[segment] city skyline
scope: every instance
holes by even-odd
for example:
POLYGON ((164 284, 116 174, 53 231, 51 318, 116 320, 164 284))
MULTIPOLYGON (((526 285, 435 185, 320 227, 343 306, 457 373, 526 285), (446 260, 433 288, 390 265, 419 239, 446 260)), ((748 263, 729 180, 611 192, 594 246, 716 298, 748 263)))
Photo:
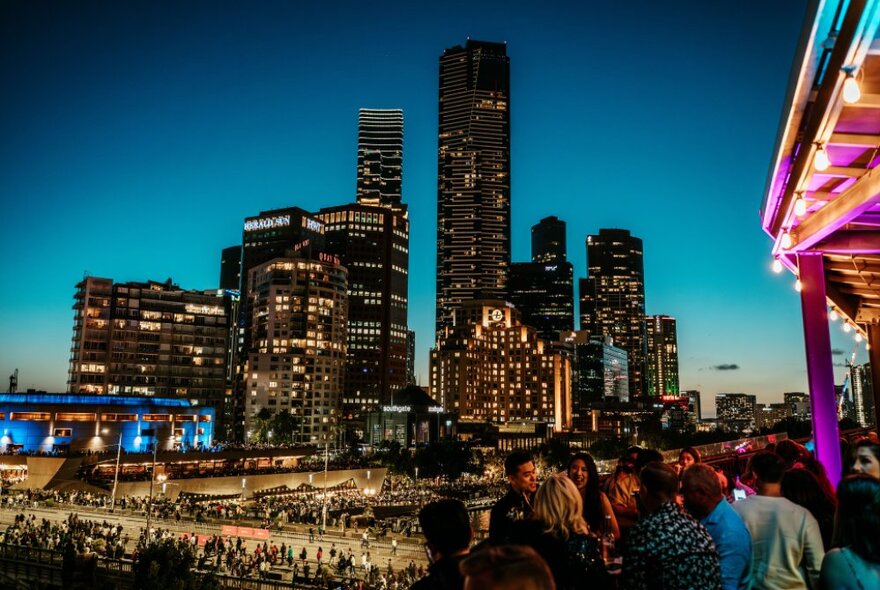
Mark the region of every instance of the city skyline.
MULTIPOLYGON (((678 322, 681 389, 697 389, 710 396, 730 390, 757 394, 759 402, 778 401, 784 392, 807 390, 799 303, 788 276, 769 272, 768 243, 757 216, 804 6, 796 1, 752 6, 763 18, 751 18, 749 10, 685 3, 675 6, 565 8, 530 13, 490 3, 465 12, 435 9, 423 18, 406 5, 355 18, 345 2, 333 15, 286 5, 134 4, 101 8, 57 6, 42 14, 40 4, 4 7, 2 66, 11 90, 0 126, 5 138, 0 174, 4 216, 10 221, 2 253, 14 285, 0 295, 0 371, 20 370, 20 387, 65 391, 75 288, 85 271, 122 282, 172 279, 185 290, 217 288, 219 252, 240 240, 242 220, 258 211, 295 206, 311 211, 356 200, 358 109, 402 107, 407 124, 403 161, 403 200, 411 214, 410 328, 417 334, 416 374, 427 384, 428 346, 433 342, 437 121, 437 63, 443 50, 471 39, 506 41, 511 63, 512 261, 529 261, 529 227, 551 214, 568 223, 568 254, 576 277, 585 277, 584 237, 603 228, 625 228, 644 241, 646 313, 672 315, 678 322), (346 58, 356 51, 368 64, 346 58), (392 67, 397 75, 375 80, 392 67)), ((851 353, 853 338, 831 329, 838 364, 851 353)))

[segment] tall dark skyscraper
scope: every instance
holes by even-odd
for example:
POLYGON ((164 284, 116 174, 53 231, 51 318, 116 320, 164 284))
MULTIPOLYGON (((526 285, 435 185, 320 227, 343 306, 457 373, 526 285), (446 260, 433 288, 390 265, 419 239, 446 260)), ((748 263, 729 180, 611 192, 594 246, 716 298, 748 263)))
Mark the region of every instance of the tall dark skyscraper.
POLYGON ((538 224, 534 225, 531 230, 532 262, 548 262, 563 261, 567 260, 566 239, 566 223, 555 216, 551 216, 541 220, 538 224))
POLYGON ((221 259, 220 282, 219 289, 238 291, 240 289, 241 275, 241 265, 242 245, 237 245, 223 249, 221 259))
POLYGON ((358 203, 393 207, 401 204, 403 140, 403 112, 399 109, 360 109, 358 131, 358 162, 357 199, 358 203))
POLYGON ((652 397, 659 396, 679 396, 679 371, 676 322, 675 318, 663 315, 656 315, 646 317, 647 359, 647 381, 648 395, 652 397))
POLYGON ((598 235, 588 235, 586 239, 588 278, 580 280, 581 330, 589 330, 592 339, 604 339, 607 335, 613 338, 615 345, 627 351, 628 361, 630 396, 637 397, 647 394, 645 379, 646 343, 644 274, 642 240, 631 236, 629 230, 615 229, 601 229, 598 235))
POLYGON ((394 392, 406 386, 409 223, 404 205, 395 208, 360 204, 350 204, 322 209, 316 214, 325 226, 326 251, 338 256, 348 271, 348 340, 345 379, 342 400, 346 417, 352 417, 358 412, 389 402, 394 392))
POLYGON ((510 95, 509 62, 505 44, 468 40, 464 47, 458 46, 445 50, 440 59, 439 90, 437 266, 436 305, 436 328, 439 336, 444 327, 452 325, 454 311, 462 302, 486 298, 504 299, 510 262, 510 95))
POLYGON ((560 332, 574 330, 573 283, 573 266, 566 259, 565 222, 553 217, 544 219, 532 228, 532 262, 511 264, 508 282, 508 299, 520 311, 523 324, 535 327, 543 340, 558 341, 560 332))

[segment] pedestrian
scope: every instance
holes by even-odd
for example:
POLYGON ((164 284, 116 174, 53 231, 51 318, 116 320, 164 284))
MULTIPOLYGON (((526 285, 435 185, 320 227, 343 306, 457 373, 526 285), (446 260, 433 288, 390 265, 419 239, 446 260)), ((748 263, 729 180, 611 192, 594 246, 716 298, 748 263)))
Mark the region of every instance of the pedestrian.
POLYGON ((391 544, 391 554, 395 556, 397 555, 398 542, 397 542, 396 538, 393 538, 391 544))

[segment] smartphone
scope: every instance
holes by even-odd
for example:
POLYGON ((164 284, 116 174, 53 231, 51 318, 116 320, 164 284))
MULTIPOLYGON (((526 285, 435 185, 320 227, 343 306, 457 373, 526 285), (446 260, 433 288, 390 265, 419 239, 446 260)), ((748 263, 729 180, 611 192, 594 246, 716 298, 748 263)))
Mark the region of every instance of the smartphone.
POLYGON ((734 502, 746 499, 747 496, 746 491, 738 488, 733 489, 734 502))

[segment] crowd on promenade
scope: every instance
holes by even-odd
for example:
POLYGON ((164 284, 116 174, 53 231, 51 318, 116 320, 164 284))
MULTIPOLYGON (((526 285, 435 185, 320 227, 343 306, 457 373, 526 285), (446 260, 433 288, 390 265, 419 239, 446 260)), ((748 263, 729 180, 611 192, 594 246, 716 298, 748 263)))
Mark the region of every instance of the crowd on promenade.
POLYGON ((550 590, 618 588, 624 590, 674 590, 692 588, 735 590, 807 589, 862 590, 880 587, 880 448, 876 433, 862 439, 842 442, 846 466, 836 490, 822 465, 807 448, 793 441, 783 441, 754 453, 747 462, 719 470, 702 462, 697 449, 683 449, 675 464, 666 464, 658 451, 633 447, 621 458, 614 474, 601 485, 594 460, 586 453, 573 454, 565 471, 547 476, 540 486, 534 461, 527 451, 513 451, 504 462, 509 492, 492 506, 489 538, 475 546, 469 519, 462 502, 447 499, 427 504, 418 514, 431 564, 428 575, 414 584, 412 590, 461 589, 469 579, 469 588, 501 589, 516 581, 517 589, 550 590))

